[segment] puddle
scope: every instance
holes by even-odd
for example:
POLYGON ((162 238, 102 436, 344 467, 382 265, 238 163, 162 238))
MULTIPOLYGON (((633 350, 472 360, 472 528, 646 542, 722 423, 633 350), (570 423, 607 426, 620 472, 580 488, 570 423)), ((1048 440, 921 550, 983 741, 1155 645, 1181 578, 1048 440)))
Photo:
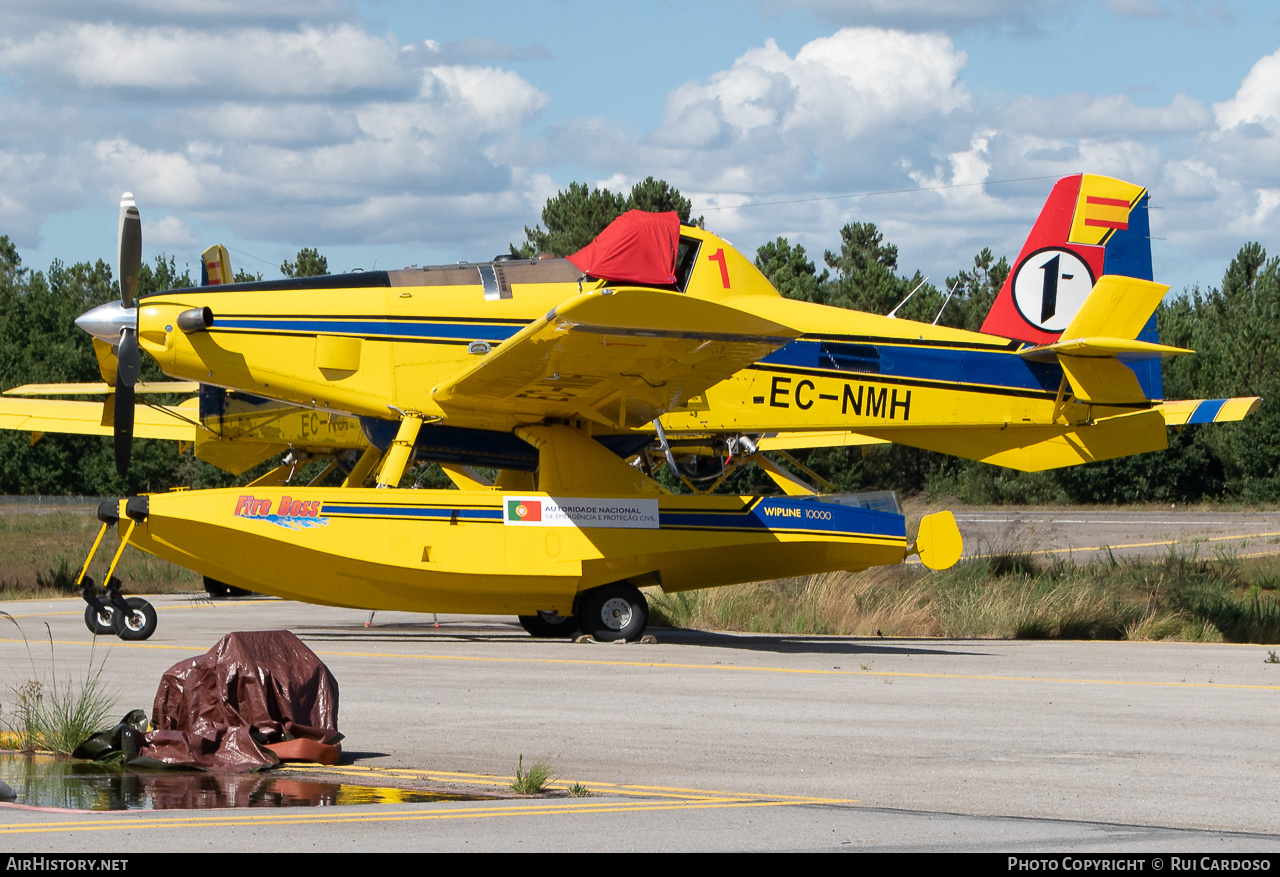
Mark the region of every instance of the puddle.
POLYGON ((19 753, 0 753, 0 777, 17 795, 15 803, 34 806, 99 811, 303 807, 369 804, 483 800, 480 796, 357 785, 279 775, 268 772, 253 774, 215 774, 206 772, 157 770, 151 771, 126 770, 123 766, 19 753))

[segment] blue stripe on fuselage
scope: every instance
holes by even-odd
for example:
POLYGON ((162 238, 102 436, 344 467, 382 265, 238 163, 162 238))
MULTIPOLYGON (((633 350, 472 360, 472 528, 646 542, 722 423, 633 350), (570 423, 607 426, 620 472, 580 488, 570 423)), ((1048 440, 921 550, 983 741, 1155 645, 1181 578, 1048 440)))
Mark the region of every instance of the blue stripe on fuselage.
POLYGON ((989 386, 1056 393, 1063 374, 1058 364, 1025 360, 1013 353, 934 347, 859 344, 848 347, 873 348, 878 354, 878 371, 844 370, 832 367, 829 358, 821 355, 822 348, 830 342, 795 340, 760 360, 760 364, 823 370, 834 376, 874 381, 877 377, 977 384, 989 386))
POLYGON ((905 539, 905 519, 900 515, 803 498, 764 497, 748 509, 736 510, 660 509, 661 527, 750 530, 754 531, 815 531, 837 535, 860 535, 905 539))
POLYGON ((502 323, 464 323, 399 321, 368 318, 281 317, 232 317, 216 316, 213 330, 268 332, 287 334, 325 334, 357 335, 363 337, 385 337, 405 339, 432 339, 504 341, 524 327, 520 324, 502 323))

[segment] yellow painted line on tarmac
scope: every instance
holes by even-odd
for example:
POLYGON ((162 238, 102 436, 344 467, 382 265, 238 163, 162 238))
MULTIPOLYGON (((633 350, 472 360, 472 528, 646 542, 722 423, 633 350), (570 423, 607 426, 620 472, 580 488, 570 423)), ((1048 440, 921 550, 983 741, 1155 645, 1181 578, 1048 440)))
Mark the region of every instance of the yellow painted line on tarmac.
MULTIPOLYGON (((916 678, 967 681, 987 681, 1122 686, 1254 690, 1280 692, 1280 685, 1202 682, 1178 682, 1149 680, 1099 679, 1059 677, 1035 677, 858 670, 798 668, 721 664, 694 664, 651 661, 625 661, 574 659, 489 657, 466 655, 415 654, 318 650, 312 649, 319 656, 454 662, 543 665, 696 670, 828 676, 916 678)), ((201 655, 207 648, 200 646, 167 645, 132 642, 112 642, 109 648, 144 648, 182 651, 201 655)), ((83 646, 88 644, 75 641, 54 641, 55 645, 83 646)), ((0 638, 0 643, 22 643, 22 639, 0 638)))
MULTIPOLYGON (((1241 534, 1211 537, 1197 537, 1181 539, 1110 545, 1103 545, 1087 547, 1077 547, 1010 552, 1005 553, 1040 555, 1047 554, 1060 554, 1076 552, 1086 552, 1168 546, 1173 546, 1182 544, 1191 545, 1214 542, 1280 537, 1280 531, 1274 532, 1241 534)), ((1280 544, 1274 551, 1263 552, 1247 555, 1251 557, 1266 556, 1280 553, 1280 544)), ((976 558, 992 556, 991 554, 976 554, 965 556, 976 558)))
POLYGON ((573 801, 516 803, 509 801, 458 804, 421 810, 375 811, 336 813, 326 807, 320 812, 269 813, 257 808, 244 811, 228 811, 215 815, 192 815, 188 812, 158 815, 151 811, 137 811, 133 814, 92 819, 39 823, 0 823, 0 835, 103 831, 134 831, 150 829, 181 829, 279 825, 329 825, 357 823, 430 821, 452 819, 481 819, 517 816, 563 816, 666 811, 795 806, 822 803, 819 799, 787 800, 769 797, 752 800, 720 800, 595 802, 579 799, 573 801))
MULTIPOLYGON (((276 598, 256 600, 239 600, 234 604, 218 604, 208 599, 194 598, 182 604, 158 605, 152 601, 153 607, 159 612, 166 612, 177 610, 228 608, 232 605, 258 605, 283 602, 276 598)), ((40 618, 54 616, 83 616, 86 605, 82 598, 51 598, 54 602, 73 599, 79 604, 79 608, 72 610, 44 611, 22 614, 4 613, 15 619, 30 618, 40 618)), ((166 594, 129 594, 125 596, 158 597, 173 596, 166 594)), ((40 598, 25 598, 20 602, 37 602, 40 598)))
POLYGON ((808 675, 888 677, 924 678, 987 681, 1046 682, 1056 683, 1199 688, 1229 688, 1280 691, 1280 686, 1224 683, 1173 682, 1131 680, 1081 679, 1050 677, 1032 677, 926 673, 913 672, 798 668, 735 665, 727 664, 694 664, 655 662, 536 658, 496 658, 476 656, 390 654, 359 652, 316 651, 318 655, 346 657, 363 657, 498 663, 599 666, 669 669, 729 671, 808 675))
MULTIPOLYGON (((58 646, 91 646, 100 645, 109 650, 119 648, 181 651, 190 654, 203 654, 209 650, 209 646, 196 646, 176 644, 171 645, 133 641, 122 641, 115 637, 109 636, 97 637, 96 642, 68 641, 41 639, 37 641, 41 645, 51 642, 58 646)), ((28 642, 20 638, 0 638, 0 643, 16 643, 20 644, 28 642)))
MULTIPOLYGON (((652 797, 656 796, 707 801, 782 801, 800 804, 845 804, 858 803, 853 799, 840 799, 722 791, 688 788, 582 781, 561 778, 547 783, 552 788, 568 788, 577 781, 597 795, 602 793, 652 797)), ((509 790, 516 777, 407 768, 394 768, 354 765, 331 767, 286 764, 278 767, 276 772, 293 773, 304 773, 310 776, 344 776, 373 779, 414 779, 425 781, 492 786, 509 790)))

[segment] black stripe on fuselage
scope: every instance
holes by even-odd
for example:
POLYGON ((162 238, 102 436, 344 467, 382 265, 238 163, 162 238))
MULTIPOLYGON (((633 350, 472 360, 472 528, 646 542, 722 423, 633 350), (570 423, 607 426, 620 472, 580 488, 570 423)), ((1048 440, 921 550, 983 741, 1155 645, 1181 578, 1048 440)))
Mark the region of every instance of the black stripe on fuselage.
POLYGON ((291 278, 276 280, 200 286, 162 290, 143 294, 139 298, 149 298, 168 294, 179 295, 191 294, 293 291, 303 290, 370 289, 391 288, 389 272, 378 270, 373 271, 291 278))
MULTIPOLYGON (((889 376, 881 374, 815 369, 791 366, 778 366, 756 363, 746 368, 765 372, 828 378, 849 383, 878 384, 980 393, 1030 399, 1056 399, 1057 390, 1035 390, 974 383, 956 382, 889 376)), ((1104 407, 1140 410, 1149 409, 1158 404, 1149 400, 1143 403, 1105 403, 1104 407)))

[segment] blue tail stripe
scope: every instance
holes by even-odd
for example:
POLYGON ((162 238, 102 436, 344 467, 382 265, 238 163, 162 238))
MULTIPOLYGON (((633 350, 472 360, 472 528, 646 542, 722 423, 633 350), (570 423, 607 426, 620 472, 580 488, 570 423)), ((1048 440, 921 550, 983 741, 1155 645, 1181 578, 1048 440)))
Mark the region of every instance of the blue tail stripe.
POLYGON ((1200 403, 1196 408, 1187 422, 1188 424, 1213 423, 1222 407, 1227 400, 1222 398, 1221 400, 1207 400, 1200 403))

